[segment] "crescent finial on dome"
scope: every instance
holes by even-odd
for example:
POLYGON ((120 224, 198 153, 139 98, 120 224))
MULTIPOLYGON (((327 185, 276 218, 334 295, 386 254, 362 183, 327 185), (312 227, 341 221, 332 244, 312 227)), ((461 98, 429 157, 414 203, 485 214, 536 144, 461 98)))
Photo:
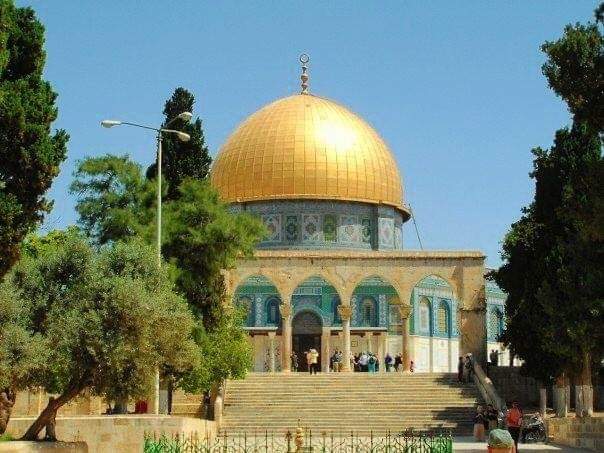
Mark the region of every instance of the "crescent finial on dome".
POLYGON ((299 60, 301 63, 302 73, 300 77, 301 79, 301 88, 302 86, 301 94, 308 94, 308 84, 309 76, 307 72, 308 67, 307 65, 310 59, 306 53, 300 54, 299 60))

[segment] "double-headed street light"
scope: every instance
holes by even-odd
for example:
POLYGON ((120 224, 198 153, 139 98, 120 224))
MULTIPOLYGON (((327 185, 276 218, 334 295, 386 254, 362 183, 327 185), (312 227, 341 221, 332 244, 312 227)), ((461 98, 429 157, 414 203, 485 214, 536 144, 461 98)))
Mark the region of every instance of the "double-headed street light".
MULTIPOLYGON (((106 128, 123 125, 131 126, 155 131, 157 134, 157 256, 158 266, 161 266, 161 248, 162 200, 161 196, 162 192, 162 142, 163 134, 172 134, 177 136, 182 142, 187 142, 191 139, 190 135, 184 132, 167 128, 177 120, 181 120, 186 123, 190 121, 192 117, 191 112, 182 112, 174 118, 167 122, 163 127, 157 128, 124 121, 114 120, 105 120, 101 121, 101 125, 106 128)), ((154 412, 159 415, 159 373, 157 370, 155 378, 155 402, 154 412)))
POLYGON ((138 124, 124 121, 114 120, 105 120, 101 121, 101 125, 106 128, 123 125, 131 126, 151 130, 157 132, 157 221, 157 254, 158 264, 161 265, 161 216, 162 210, 161 206, 162 178, 162 142, 163 134, 172 134, 177 136, 181 141, 186 142, 190 140, 190 135, 184 132, 166 128, 177 120, 181 120, 185 122, 189 122, 193 116, 190 112, 182 112, 163 126, 165 127, 157 128, 138 124))

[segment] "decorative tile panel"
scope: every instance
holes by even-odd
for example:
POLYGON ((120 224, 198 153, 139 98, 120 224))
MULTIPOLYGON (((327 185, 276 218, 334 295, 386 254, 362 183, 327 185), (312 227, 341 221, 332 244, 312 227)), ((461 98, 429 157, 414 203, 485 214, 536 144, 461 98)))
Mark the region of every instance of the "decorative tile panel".
POLYGON ((299 220, 297 215, 286 215, 285 226, 285 240, 289 242, 295 242, 299 241, 299 220))
POLYGON ((378 297, 378 326, 387 326, 388 324, 387 319, 388 311, 388 305, 386 295, 380 294, 378 297))
POLYGON ((403 248, 403 234, 402 225, 396 225, 395 228, 395 234, 394 239, 395 249, 400 250, 404 249, 403 248))
POLYGON ((323 230, 324 238, 325 242, 337 242, 337 222, 335 214, 325 214, 323 218, 323 230))
POLYGON ((263 215, 262 219, 268 231, 268 235, 264 242, 281 242, 281 214, 270 214, 268 215, 263 215))
POLYGON ((379 246, 387 248, 393 248, 394 244, 394 220, 390 218, 379 218, 379 246))
POLYGON ((361 232, 362 242, 367 244, 371 244, 372 230, 371 219, 368 217, 363 217, 361 221, 361 232))
POLYGON ((356 243, 360 242, 360 235, 358 225, 358 217, 354 215, 340 215, 340 226, 338 229, 338 235, 341 243, 356 243))
POLYGON ((354 295, 351 298, 351 305, 352 309, 351 320, 351 326, 357 326, 358 324, 358 302, 357 297, 358 296, 354 295))
POLYGON ((317 242, 321 240, 320 217, 318 214, 302 214, 302 236, 304 242, 317 242))
POLYGON ((266 319, 263 312, 263 306, 264 306, 262 297, 259 296, 255 298, 255 325, 257 326, 261 326, 264 324, 264 320, 266 319))

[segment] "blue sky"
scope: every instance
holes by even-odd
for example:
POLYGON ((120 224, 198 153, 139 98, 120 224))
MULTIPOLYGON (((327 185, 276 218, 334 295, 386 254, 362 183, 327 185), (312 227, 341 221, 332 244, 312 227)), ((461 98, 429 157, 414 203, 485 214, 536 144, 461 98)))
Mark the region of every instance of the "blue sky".
MULTIPOLYGON (((344 104, 371 123, 391 147, 403 175, 406 201, 412 205, 425 249, 467 249, 484 251, 489 265, 498 266, 501 238, 533 195, 530 148, 550 145, 555 131, 571 121, 564 104, 550 91, 540 69, 545 58, 539 49, 542 42, 559 38, 565 24, 590 20, 597 1, 397 1, 385 2, 335 1, 326 2, 160 1, 17 1, 18 6, 32 6, 46 27, 48 57, 45 74, 58 93, 59 118, 55 125, 70 132, 69 155, 50 193, 56 204, 43 229, 63 227, 76 221, 73 198, 67 193, 76 161, 82 157, 126 152, 146 167, 154 158, 154 136, 132 128, 101 129, 99 121, 108 117, 159 125, 164 102, 176 86, 184 86, 197 96, 196 113, 203 119, 207 142, 213 155, 240 121, 265 103, 299 91, 299 53, 310 53, 311 91, 344 104)), ((411 221, 405 225, 405 249, 419 248, 411 221)))

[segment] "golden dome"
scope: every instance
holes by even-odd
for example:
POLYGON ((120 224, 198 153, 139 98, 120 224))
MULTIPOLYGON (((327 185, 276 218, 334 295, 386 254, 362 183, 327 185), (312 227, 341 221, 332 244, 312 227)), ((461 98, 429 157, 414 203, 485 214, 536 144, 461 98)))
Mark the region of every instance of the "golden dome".
POLYGON ((399 209, 407 219, 409 214, 403 203, 401 178, 394 158, 387 146, 374 129, 352 112, 332 101, 308 94, 300 94, 280 99, 264 107, 247 118, 227 140, 217 155, 211 171, 211 180, 225 202, 241 202, 282 199, 314 199, 355 201, 389 205, 399 209))

